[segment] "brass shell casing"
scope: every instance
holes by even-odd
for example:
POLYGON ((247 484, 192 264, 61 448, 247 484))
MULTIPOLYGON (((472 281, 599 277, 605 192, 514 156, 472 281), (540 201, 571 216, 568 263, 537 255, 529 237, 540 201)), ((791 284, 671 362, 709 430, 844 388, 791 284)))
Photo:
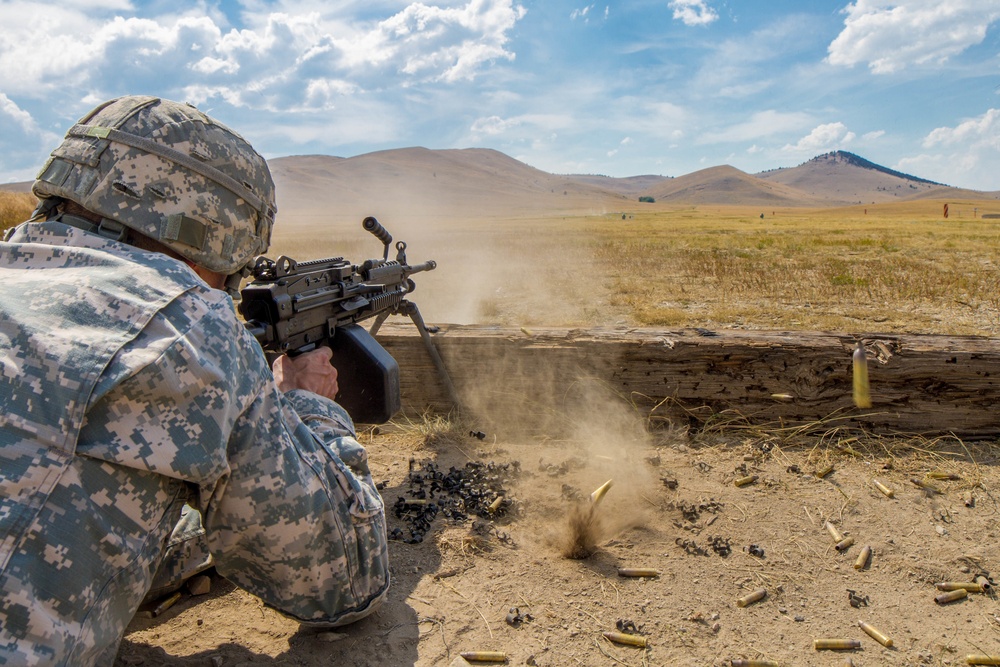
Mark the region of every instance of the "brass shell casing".
POLYGON ((980 593, 984 592, 981 583, 975 582, 939 582, 934 585, 939 591, 953 591, 963 589, 967 591, 967 592, 980 593))
POLYGON ((848 536, 836 544, 834 548, 839 552, 844 551, 854 544, 854 537, 848 536))
POLYGON ((946 604, 964 599, 968 596, 968 591, 963 588, 962 589, 958 589, 941 594, 935 597, 935 601, 939 604, 946 604))
POLYGON ((843 639, 838 638, 834 639, 818 639, 814 640, 814 650, 852 650, 860 648, 861 644, 860 640, 843 639))
POLYGON ((833 538, 835 542, 840 542, 844 540, 844 536, 830 521, 826 521, 824 525, 826 529, 833 538))
POLYGON ((971 665, 1000 665, 1000 655, 972 654, 966 655, 966 664, 971 665))
POLYGON ((859 627, 870 636, 884 646, 890 649, 893 645, 893 640, 871 625, 863 621, 859 621, 859 627))
POLYGON ((624 644, 642 648, 646 648, 648 644, 647 640, 644 636, 617 632, 602 632, 603 636, 610 641, 620 644, 624 644))
POLYGON ((767 593, 766 589, 760 588, 742 597, 737 600, 737 606, 742 608, 766 598, 767 593))
POLYGON ((854 569, 861 570, 867 566, 872 554, 871 546, 867 545, 862 548, 854 564, 854 569))
POLYGON ((660 570, 653 568, 619 568, 617 572, 619 576, 632 578, 657 577, 661 574, 660 570))
POLYGON ((873 483, 880 492, 884 495, 889 498, 894 498, 894 490, 890 489, 877 479, 873 479, 873 483))
POLYGON ((502 663, 507 661, 507 656, 504 652, 490 651, 468 651, 466 652, 461 652, 460 656, 464 659, 470 662, 489 662, 502 663))

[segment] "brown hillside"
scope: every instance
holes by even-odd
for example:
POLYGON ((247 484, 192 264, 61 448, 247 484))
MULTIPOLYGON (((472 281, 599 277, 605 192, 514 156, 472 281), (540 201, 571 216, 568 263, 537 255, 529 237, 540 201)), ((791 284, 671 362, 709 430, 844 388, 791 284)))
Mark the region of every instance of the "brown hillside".
POLYGON ((315 155, 280 158, 269 161, 277 185, 279 218, 315 222, 318 215, 329 215, 356 221, 367 215, 401 217, 435 218, 517 216, 534 211, 585 210, 620 206, 623 197, 607 190, 535 169, 496 151, 483 149, 443 150, 409 148, 372 153, 346 159, 315 155))
POLYGON ((767 182, 727 165, 709 168, 675 178, 647 190, 642 194, 653 197, 657 201, 697 204, 737 205, 796 206, 812 206, 826 203, 822 199, 783 184, 767 182))
POLYGON ((918 198, 953 199, 983 197, 982 193, 954 188, 899 172, 877 165, 849 152, 837 151, 819 156, 794 168, 778 169, 757 174, 757 178, 770 182, 790 186, 833 204, 874 204, 918 198))

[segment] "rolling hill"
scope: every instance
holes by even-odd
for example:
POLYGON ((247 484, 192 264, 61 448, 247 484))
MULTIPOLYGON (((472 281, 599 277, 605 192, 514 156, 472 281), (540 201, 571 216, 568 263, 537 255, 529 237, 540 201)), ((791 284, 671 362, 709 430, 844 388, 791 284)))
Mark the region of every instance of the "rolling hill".
MULTIPOLYGON (((954 188, 883 167, 844 150, 820 155, 796 167, 749 174, 725 164, 674 178, 652 175, 617 178, 600 175, 559 175, 541 171, 495 150, 481 148, 437 150, 415 147, 375 152, 348 158, 320 155, 289 156, 268 160, 277 186, 279 215, 283 219, 319 223, 333 217, 355 221, 368 215, 416 218, 460 218, 529 217, 540 212, 547 214, 617 211, 645 196, 658 202, 697 205, 753 205, 783 207, 826 207, 924 199, 1000 199, 1000 192, 985 193, 954 188)), ((1 185, 0 190, 30 191, 30 182, 1 185)))

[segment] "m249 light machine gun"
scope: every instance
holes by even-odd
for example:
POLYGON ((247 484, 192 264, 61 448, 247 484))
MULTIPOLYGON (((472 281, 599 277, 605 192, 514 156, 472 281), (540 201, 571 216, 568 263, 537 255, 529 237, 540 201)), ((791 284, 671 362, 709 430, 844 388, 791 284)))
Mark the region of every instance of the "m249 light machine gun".
POLYGON ((383 257, 355 265, 341 257, 297 262, 283 255, 276 260, 258 256, 252 271, 254 279, 242 290, 239 309, 248 329, 271 359, 282 353, 296 355, 325 344, 333 349, 332 363, 338 372, 338 383, 342 388, 336 399, 357 422, 375 424, 388 421, 401 407, 398 363, 373 337, 389 315, 408 315, 416 326, 452 400, 456 394, 416 305, 404 298, 415 290, 412 274, 435 269, 436 261, 409 266, 405 255, 406 243, 397 241, 395 261, 388 258, 392 237, 374 217, 366 217, 361 225, 384 244, 383 257), (367 331, 357 323, 375 317, 371 330, 367 331))

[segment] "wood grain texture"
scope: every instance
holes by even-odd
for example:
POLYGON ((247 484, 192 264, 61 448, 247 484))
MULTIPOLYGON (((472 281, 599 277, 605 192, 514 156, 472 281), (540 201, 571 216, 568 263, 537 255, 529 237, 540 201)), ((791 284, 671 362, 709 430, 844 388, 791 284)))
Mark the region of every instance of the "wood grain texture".
MULTIPOLYGON (((519 420, 536 405, 539 412, 551 413, 580 398, 573 388, 597 384, 656 426, 668 423, 702 427, 720 419, 745 420, 747 424, 794 426, 826 419, 875 431, 986 437, 1000 434, 1000 386, 1000 346, 997 339, 930 335, 865 334, 726 330, 714 331, 638 329, 522 329, 451 325, 442 327, 432 337, 459 392, 464 411, 516 414, 519 420), (873 408, 859 411, 852 403, 852 352, 859 339, 868 353, 873 408)), ((447 413, 454 408, 414 327, 396 323, 385 325, 377 338, 400 364, 404 411, 410 414, 447 413)))

